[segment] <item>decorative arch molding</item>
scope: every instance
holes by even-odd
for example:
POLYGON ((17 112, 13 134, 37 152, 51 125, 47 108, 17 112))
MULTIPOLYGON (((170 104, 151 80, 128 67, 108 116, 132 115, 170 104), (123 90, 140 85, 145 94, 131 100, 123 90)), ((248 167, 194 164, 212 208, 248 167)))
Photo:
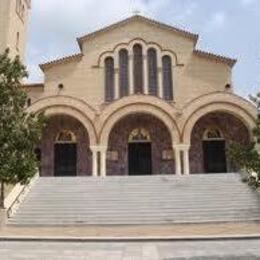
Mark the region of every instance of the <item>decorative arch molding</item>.
POLYGON ((147 96, 147 97, 135 95, 134 96, 126 97, 119 100, 113 103, 106 108, 102 113, 96 125, 99 135, 99 139, 100 145, 106 147, 108 144, 110 134, 115 124, 125 117, 129 115, 138 113, 143 114, 148 114, 154 116, 163 122, 169 131, 171 135, 173 145, 179 144, 180 140, 180 132, 178 127, 175 121, 174 116, 178 111, 174 108, 168 104, 155 97, 147 96))
POLYGON ((97 143, 97 136, 94 125, 94 121, 96 114, 94 109, 93 109, 84 102, 80 100, 69 97, 63 96, 51 96, 53 97, 48 97, 41 99, 36 102, 26 110, 29 113, 38 113, 44 111, 47 116, 63 115, 67 115, 72 117, 78 120, 86 129, 88 133, 90 142, 90 146, 95 146, 97 143))
POLYGON ((222 112, 230 114, 239 119, 247 128, 251 136, 252 141, 253 137, 251 131, 255 126, 255 120, 257 116, 257 112, 255 107, 248 101, 240 97, 230 93, 215 92, 215 93, 210 94, 202 96, 196 99, 184 108, 183 113, 184 116, 182 120, 182 135, 181 135, 183 143, 190 144, 191 137, 192 131, 197 121, 204 116, 210 113, 215 112, 222 112))
POLYGON ((118 44, 112 49, 108 51, 102 52, 98 59, 97 64, 95 67, 101 67, 104 63, 105 58, 109 57, 113 57, 116 61, 118 59, 117 57, 120 50, 124 49, 128 50, 129 54, 132 55, 133 46, 137 44, 141 45, 143 49, 143 52, 146 53, 148 49, 152 48, 156 49, 156 50, 158 54, 158 58, 164 56, 164 55, 168 55, 172 58, 173 64, 174 66, 183 65, 179 63, 179 62, 177 54, 173 51, 168 49, 165 49, 157 43, 153 42, 148 42, 141 38, 135 38, 127 42, 123 42, 118 44))

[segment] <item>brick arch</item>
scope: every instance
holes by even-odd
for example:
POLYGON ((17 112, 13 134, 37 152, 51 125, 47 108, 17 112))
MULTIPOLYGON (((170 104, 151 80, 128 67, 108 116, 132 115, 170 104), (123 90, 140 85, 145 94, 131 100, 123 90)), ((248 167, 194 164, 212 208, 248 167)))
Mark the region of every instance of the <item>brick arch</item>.
POLYGON ((162 56, 167 54, 167 55, 171 56, 172 60, 173 60, 173 64, 178 65, 179 65, 179 62, 177 54, 172 50, 165 49, 160 45, 158 43, 152 42, 148 42, 142 38, 134 38, 127 42, 123 42, 116 45, 114 48, 104 52, 100 54, 98 58, 97 65, 98 67, 102 67, 105 57, 110 56, 116 58, 120 49, 127 49, 129 53, 131 53, 134 45, 136 44, 140 44, 142 46, 144 53, 145 51, 146 53, 149 48, 155 48, 158 54, 158 58, 162 58, 162 56))
POLYGON ((190 144, 191 136, 192 131, 196 123, 199 119, 208 114, 215 112, 223 112, 232 115, 240 120, 246 126, 248 130, 251 135, 251 139, 253 139, 251 128, 252 130, 255 126, 255 119, 257 115, 256 108, 249 102, 235 95, 227 93, 211 93, 213 94, 203 96, 195 100, 189 105, 185 108, 183 113, 185 117, 183 121, 182 132, 182 139, 183 143, 190 144))
POLYGON ((169 131, 171 135, 172 143, 177 145, 180 141, 180 133, 177 125, 174 119, 174 115, 178 112, 173 107, 166 103, 155 97, 147 97, 135 95, 134 96, 128 97, 123 98, 112 104, 107 107, 100 116, 99 120, 96 126, 97 130, 98 129, 100 145, 107 147, 110 133, 112 130, 115 124, 125 117, 132 114, 146 114, 151 115, 157 118, 162 121, 169 131))
POLYGON ((28 113, 34 113, 45 112, 46 116, 63 115, 67 115, 78 120, 84 126, 88 133, 90 142, 90 146, 95 146, 97 143, 97 135, 94 126, 94 121, 96 113, 94 109, 93 109, 84 102, 70 97, 62 96, 55 96, 53 97, 49 97, 41 99, 36 102, 31 106, 27 110, 28 113))

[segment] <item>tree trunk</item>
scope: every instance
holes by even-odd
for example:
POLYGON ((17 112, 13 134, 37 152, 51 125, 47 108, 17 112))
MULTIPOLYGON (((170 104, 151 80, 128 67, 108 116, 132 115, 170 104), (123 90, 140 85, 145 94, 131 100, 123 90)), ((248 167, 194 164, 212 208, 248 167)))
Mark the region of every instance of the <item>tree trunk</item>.
POLYGON ((0 197, 0 209, 4 209, 4 181, 1 181, 1 186, 0 190, 1 188, 0 197))

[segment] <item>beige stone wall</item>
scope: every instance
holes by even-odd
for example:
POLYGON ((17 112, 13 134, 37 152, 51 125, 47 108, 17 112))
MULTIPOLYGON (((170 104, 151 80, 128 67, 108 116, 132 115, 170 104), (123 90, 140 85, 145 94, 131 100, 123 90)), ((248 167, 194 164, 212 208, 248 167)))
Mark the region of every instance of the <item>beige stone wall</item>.
POLYGON ((16 56, 16 55, 20 55, 22 61, 25 61, 25 55, 27 39, 27 35, 29 15, 30 10, 26 2, 26 0, 22 0, 22 4, 25 8, 24 16, 23 20, 18 14, 16 10, 16 0, 1 0, 0 3, 0 45, 0 52, 4 51, 7 47, 10 49, 10 53, 12 58, 16 56), (19 33, 19 44, 17 49, 16 43, 17 41, 17 33, 19 33))
POLYGON ((6 48, 7 44, 7 36, 8 32, 7 32, 9 21, 9 17, 10 1, 8 0, 1 0, 0 3, 0 50, 1 54, 6 48))
POLYGON ((103 66, 97 67, 100 56, 103 52, 113 51, 118 44, 128 43, 134 39, 139 38, 148 43, 156 43, 164 50, 169 50, 176 54, 179 66, 174 66, 174 84, 175 106, 180 109, 195 98, 205 94, 217 91, 224 91, 226 83, 231 83, 231 68, 226 63, 209 58, 200 57, 193 53, 194 47, 194 40, 179 34, 138 20, 127 23, 106 32, 100 33, 93 37, 88 38, 83 45, 83 57, 76 60, 53 65, 45 70, 45 87, 43 97, 55 95, 59 94, 71 96, 82 99, 96 109, 100 110, 104 101, 104 72, 103 66), (61 91, 57 88, 60 83, 64 84, 64 89, 61 91))

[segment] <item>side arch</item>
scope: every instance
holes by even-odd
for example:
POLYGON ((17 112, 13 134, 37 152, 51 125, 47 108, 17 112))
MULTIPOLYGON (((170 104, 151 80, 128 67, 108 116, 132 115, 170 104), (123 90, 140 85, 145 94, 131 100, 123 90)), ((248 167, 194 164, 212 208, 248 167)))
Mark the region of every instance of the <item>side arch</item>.
POLYGON ((251 129, 255 128, 255 120, 257 116, 257 112, 255 107, 251 103, 244 99, 240 97, 233 94, 227 93, 213 93, 208 95, 203 96, 194 100, 190 105, 186 106, 183 112, 184 116, 184 120, 182 122, 182 133, 181 135, 183 143, 190 144, 191 136, 192 131, 197 121, 204 116, 210 113, 215 112, 222 112, 230 114, 239 119, 247 128, 250 134, 253 141, 253 137, 251 129))
POLYGON ((173 145, 180 143, 180 132, 176 123, 174 117, 177 111, 173 107, 166 103, 155 97, 145 97, 136 95, 129 97, 123 98, 107 107, 103 112, 100 117, 96 127, 98 129, 100 146, 101 145, 106 147, 108 144, 109 136, 115 124, 121 119, 129 115, 137 113, 148 114, 152 115, 161 120, 165 125, 170 132, 173 145))
POLYGON ((70 97, 62 96, 47 97, 39 100, 25 110, 29 113, 38 113, 44 111, 47 116, 62 115, 67 115, 72 117, 78 120, 86 129, 88 133, 90 142, 90 146, 95 146, 97 143, 97 136, 94 125, 94 119, 96 114, 94 109, 93 109, 84 102, 70 97))

